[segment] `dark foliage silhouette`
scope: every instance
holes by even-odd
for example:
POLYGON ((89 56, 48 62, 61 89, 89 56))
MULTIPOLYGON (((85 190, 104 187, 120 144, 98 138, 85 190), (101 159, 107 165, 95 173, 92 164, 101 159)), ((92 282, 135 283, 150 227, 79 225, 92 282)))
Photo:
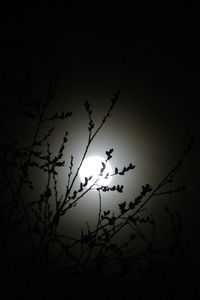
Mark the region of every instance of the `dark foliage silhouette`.
POLYGON ((115 150, 107 148, 98 179, 91 184, 91 176, 80 182, 78 175, 81 167, 90 147, 98 133, 109 118, 119 98, 120 93, 116 92, 112 98, 108 109, 98 126, 93 118, 93 113, 89 100, 83 104, 88 117, 88 140, 78 167, 75 170, 73 154, 66 162, 66 147, 68 143, 68 131, 64 135, 58 151, 52 150, 52 143, 51 139, 57 122, 68 122, 73 117, 72 112, 50 113, 49 106, 55 95, 56 85, 52 85, 45 96, 27 106, 16 108, 20 114, 27 118, 33 119, 35 127, 31 142, 27 145, 11 137, 3 125, 1 127, 0 168, 1 175, 0 186, 1 193, 0 210, 0 254, 1 288, 7 294, 6 299, 26 296, 27 299, 58 299, 63 297, 87 299, 110 299, 118 297, 140 299, 175 299, 176 281, 171 262, 178 261, 184 253, 181 241, 182 224, 179 212, 172 212, 169 207, 165 207, 174 238, 161 248, 157 242, 156 238, 156 223, 148 205, 154 198, 184 191, 186 186, 174 187, 174 180, 184 160, 191 150, 194 142, 190 142, 178 161, 163 179, 153 188, 149 183, 142 185, 140 193, 131 199, 119 203, 117 209, 103 209, 102 200, 104 193, 123 193, 123 185, 103 186, 97 183, 103 178, 124 176, 135 169, 135 165, 131 163, 121 169, 115 165, 113 174, 105 174, 106 164, 111 160, 115 150), (87 223, 86 227, 80 229, 80 236, 71 236, 69 229, 65 235, 60 233, 61 224, 73 211, 84 196, 92 190, 96 190, 95 194, 98 198, 99 207, 95 224, 87 223), (69 165, 65 183, 64 192, 59 190, 59 171, 69 165), (42 190, 38 189, 38 177, 42 186, 42 190), (49 129, 44 133, 43 126, 49 129))

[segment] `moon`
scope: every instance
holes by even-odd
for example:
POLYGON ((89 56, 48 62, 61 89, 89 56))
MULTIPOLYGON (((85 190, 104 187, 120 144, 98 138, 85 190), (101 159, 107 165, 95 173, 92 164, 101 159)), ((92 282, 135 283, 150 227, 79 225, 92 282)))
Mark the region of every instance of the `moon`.
POLYGON ((90 185, 94 184, 95 181, 98 180, 97 184, 94 185, 94 187, 101 186, 108 186, 111 181, 112 177, 110 176, 109 175, 113 174, 112 166, 111 165, 109 161, 108 161, 105 163, 105 159, 100 156, 90 156, 84 160, 79 172, 79 174, 81 182, 83 182, 85 181, 85 177, 90 178, 88 177, 92 176, 92 178, 89 182, 90 185), (101 168, 102 170, 103 164, 102 163, 107 164, 106 165, 105 169, 102 174, 104 176, 99 176, 100 172, 101 168), (105 177, 106 175, 106 179, 105 177))

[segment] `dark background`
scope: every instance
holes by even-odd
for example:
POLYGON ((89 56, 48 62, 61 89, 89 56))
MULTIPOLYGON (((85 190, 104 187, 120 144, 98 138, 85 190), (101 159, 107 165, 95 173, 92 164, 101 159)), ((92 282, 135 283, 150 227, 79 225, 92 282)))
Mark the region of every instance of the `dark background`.
MULTIPOLYGON (((98 120, 108 106, 110 97, 118 88, 122 92, 118 105, 101 136, 96 142, 95 151, 99 153, 112 147, 117 151, 114 163, 122 164, 132 161, 138 167, 133 181, 137 185, 147 182, 154 185, 173 165, 192 136, 196 139, 196 147, 186 162, 177 183, 188 184, 188 189, 183 195, 172 198, 171 206, 180 209, 184 224, 184 244, 188 252, 188 268, 192 274, 198 273, 199 263, 199 190, 198 186, 200 174, 199 155, 199 31, 198 9, 191 2, 184 5, 143 3, 131 6, 120 5, 111 7, 101 5, 93 7, 77 7, 19 8, 15 10, 2 10, 0 34, 0 62, 1 118, 15 135, 17 130, 24 141, 31 132, 31 127, 23 128, 24 123, 14 116, 14 108, 33 101, 43 94, 54 79, 57 71, 61 71, 55 102, 52 109, 70 110, 74 111, 74 122, 71 129, 76 135, 74 142, 75 151, 79 152, 79 144, 84 138, 82 126, 86 126, 82 103, 87 99, 91 102, 98 120)), ((127 192, 132 189, 132 179, 127 178, 127 192)), ((158 211, 154 204, 154 212, 158 211)))

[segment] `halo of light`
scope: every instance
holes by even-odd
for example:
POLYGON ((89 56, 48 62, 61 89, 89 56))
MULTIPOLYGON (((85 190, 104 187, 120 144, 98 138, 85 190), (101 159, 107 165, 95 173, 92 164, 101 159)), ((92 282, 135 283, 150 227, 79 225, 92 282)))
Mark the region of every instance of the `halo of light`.
POLYGON ((102 168, 103 167, 102 162, 105 163, 105 159, 99 156, 90 156, 84 160, 79 172, 80 179, 84 184, 85 180, 85 177, 90 178, 88 177, 92 176, 92 178, 89 182, 90 185, 94 183, 97 179, 98 180, 97 184, 94 185, 94 187, 101 186, 108 186, 111 181, 112 177, 110 176, 113 172, 112 167, 109 161, 107 161, 105 170, 103 171, 102 176, 99 175, 102 168), (108 173, 108 177, 107 175, 108 173))

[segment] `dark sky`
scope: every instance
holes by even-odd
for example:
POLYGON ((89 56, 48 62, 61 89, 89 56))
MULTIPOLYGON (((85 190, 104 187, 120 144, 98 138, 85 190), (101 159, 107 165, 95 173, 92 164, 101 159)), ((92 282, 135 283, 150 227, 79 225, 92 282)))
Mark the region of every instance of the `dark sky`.
MULTIPOLYGON (((98 119, 106 109, 112 95, 117 89, 121 90, 120 100, 111 118, 96 143, 94 150, 99 153, 112 147, 117 151, 113 162, 120 165, 133 161, 137 167, 134 179, 137 185, 147 182, 154 184, 172 167, 190 138, 195 137, 197 141, 197 146, 183 168, 183 174, 177 179, 180 184, 188 184, 188 190, 184 195, 177 198, 177 204, 173 204, 181 210, 186 225, 185 244, 197 254, 199 250, 199 220, 198 212, 200 208, 198 190, 198 181, 200 173, 199 152, 199 22, 196 8, 189 3, 185 7, 163 4, 159 6, 143 2, 133 7, 94 7, 92 11, 85 7, 73 8, 49 8, 44 11, 39 8, 37 10, 25 9, 17 13, 6 12, 1 20, 0 38, 1 92, 1 109, 4 113, 2 117, 14 126, 22 126, 9 111, 13 107, 26 104, 43 94, 55 77, 57 70, 61 69, 61 77, 56 95, 56 101, 52 106, 59 110, 74 110, 74 120, 71 128, 72 132, 81 131, 75 136, 79 139, 74 141, 75 152, 79 150, 80 144, 84 139, 83 127, 87 125, 82 105, 87 98, 93 107, 98 119)), ((27 135, 31 132, 31 128, 27 128, 23 134, 27 135)), ((129 176, 127 181, 130 185, 132 180, 129 176)))

